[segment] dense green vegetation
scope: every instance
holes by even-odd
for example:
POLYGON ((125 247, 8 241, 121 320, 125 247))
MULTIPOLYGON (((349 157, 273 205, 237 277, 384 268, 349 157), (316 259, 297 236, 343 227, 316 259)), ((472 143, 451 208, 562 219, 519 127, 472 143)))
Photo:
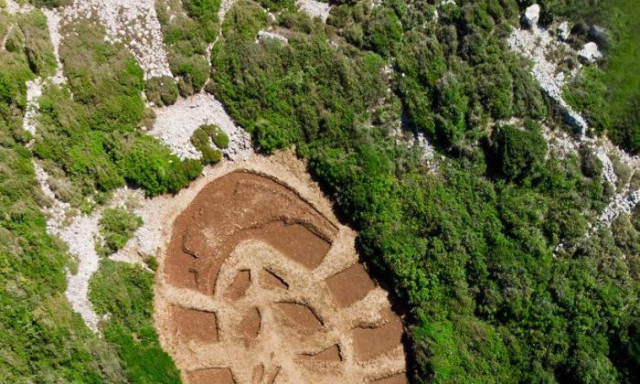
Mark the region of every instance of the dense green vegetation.
POLYGON ((615 0, 609 3, 600 5, 600 13, 604 13, 601 23, 607 26, 609 39, 605 60, 597 67, 586 68, 565 90, 569 102, 584 113, 597 132, 606 132, 613 141, 628 150, 635 152, 640 152, 640 81, 637 75, 640 71, 640 25, 637 21, 640 16, 640 8, 635 0, 615 0))
POLYGON ((197 92, 203 88, 209 76, 209 66, 207 49, 209 45, 215 41, 219 28, 218 11, 222 0, 157 0, 156 9, 163 31, 164 41, 168 51, 170 68, 173 74, 177 77, 180 94, 185 97, 197 92))
POLYGON ((206 124, 198 128, 193 134, 191 138, 191 142, 197 150, 199 150, 202 154, 202 160, 203 164, 213 164, 219 162, 222 158, 222 154, 221 149, 225 149, 228 148, 229 142, 229 138, 223 130, 216 125, 206 124), (212 142, 217 148, 212 148, 212 142))
POLYGON ((91 195, 99 202, 109 192, 128 183, 141 187, 149 195, 178 191, 201 172, 201 165, 195 161, 181 161, 157 140, 146 135, 138 129, 145 116, 144 103, 140 92, 144 89, 143 72, 123 45, 115 45, 104 40, 104 31, 97 25, 87 22, 66 26, 65 31, 77 31, 65 39, 60 51, 68 82, 68 87, 49 86, 40 101, 41 112, 37 138, 34 147, 35 154, 45 161, 45 168, 55 177, 52 186, 59 198, 79 206, 85 204, 84 196, 91 195))
POLYGON ((48 202, 41 193, 35 177, 31 153, 24 145, 29 138, 21 128, 26 105, 26 81, 50 73, 51 48, 46 37, 46 26, 41 23, 43 16, 40 11, 12 18, 0 11, 0 39, 11 31, 6 43, 0 47, 0 301, 2 309, 0 314, 0 383, 126 383, 118 357, 113 347, 90 332, 78 315, 73 312, 64 295, 66 284, 64 271, 70 260, 61 242, 49 236, 46 231, 46 222, 39 206, 48 202), (30 41, 25 41, 25 36, 29 36, 30 41))
MULTIPOLYGON (((358 247, 362 256, 389 285, 406 314, 412 378, 416 383, 635 383, 640 382, 640 208, 587 238, 584 234, 610 199, 611 189, 602 180, 602 163, 588 147, 563 159, 548 154, 540 123, 561 130, 563 125, 529 73, 530 64, 508 50, 503 41, 532 0, 463 0, 437 7, 435 0, 389 0, 372 9, 370 0, 336 0, 327 25, 294 11, 293 1, 238 1, 220 26, 218 0, 160 0, 156 4, 176 81, 163 77, 144 82, 141 69, 122 45, 105 42, 103 29, 87 21, 65 26, 61 56, 69 83, 45 88, 34 149, 26 148, 31 136, 22 130, 27 80, 52 74, 55 66, 42 13, 10 17, 0 13, 0 37, 7 36, 0 53, 0 301, 0 383, 179 383, 179 371, 160 346, 152 322, 154 259, 145 268, 105 260, 91 282, 90 297, 98 314, 108 315, 101 325, 105 338, 91 334, 64 298, 64 269, 70 262, 60 242, 49 236, 39 207, 48 203, 36 184, 32 155, 46 167, 55 196, 87 211, 125 183, 143 188, 150 195, 177 191, 202 171, 201 161, 181 161, 164 146, 138 129, 147 117, 141 92, 157 105, 167 105, 204 88, 221 99, 234 119, 251 133, 256 147, 266 153, 293 146, 336 204, 338 212, 359 230, 358 247), (436 149, 435 172, 422 159, 422 150, 397 138, 423 132, 436 149), (256 43, 256 32, 271 25, 288 38, 288 43, 268 38, 256 43), (220 35, 208 63, 206 49, 220 35), (263 10, 279 11, 274 23, 263 10)), ((599 67, 588 67, 567 96, 597 128, 628 148, 638 150, 638 6, 631 0, 600 1, 594 0, 543 0, 543 22, 569 17, 576 22, 574 45, 584 42, 588 24, 602 21, 612 31, 608 57, 599 67)), ((105 210, 101 226, 107 254, 123 246, 140 221, 125 210, 105 210)), ((202 126, 191 139, 207 163, 218 161, 229 140, 216 126, 202 126)), ((33 0, 38 6, 55 6, 66 0, 33 0)), ((619 174, 629 171, 614 163, 619 174)))
POLYGON ((98 253, 104 256, 111 255, 125 246, 127 242, 132 236, 136 229, 140 228, 143 223, 142 218, 136 215, 123 207, 117 207, 115 208, 109 208, 104 210, 100 219, 99 224, 100 233, 103 239, 103 243, 98 248, 98 253))
POLYGON ((128 377, 128 383, 135 384, 149 384, 153 383, 174 384, 180 384, 180 375, 178 370, 168 354, 161 348, 152 318, 153 310, 153 274, 141 267, 107 260, 102 260, 99 272, 91 279, 90 298, 97 313, 110 316, 103 326, 105 337, 108 341, 114 343, 128 377))
MULTIPOLYGON (((604 229, 583 241, 588 226, 608 202, 608 190, 600 177, 602 165, 588 148, 563 160, 548 156, 538 121, 562 129, 529 73, 529 64, 506 49, 504 39, 529 1, 492 0, 460 1, 439 8, 439 23, 429 22, 436 2, 393 0, 371 9, 366 1, 340 2, 333 10, 327 26, 287 11, 280 13, 275 24, 286 29, 289 45, 267 39, 256 45, 255 34, 269 23, 258 6, 250 1, 238 2, 223 24, 223 36, 213 49, 212 91, 224 102, 232 116, 252 133, 256 146, 266 153, 295 143, 299 155, 307 159, 311 171, 335 200, 340 213, 359 229, 358 245, 362 255, 394 287, 400 301, 407 304, 415 382, 444 383, 555 383, 638 382, 639 351, 638 265, 640 256, 632 244, 639 234, 637 225, 620 218, 611 231, 604 229), (419 149, 399 145, 391 134, 400 124, 404 131, 423 131, 445 157, 434 174, 420 161, 419 149), (522 117, 524 122, 509 126, 495 120, 522 117), (382 72, 386 63, 394 72, 382 72)), ((569 7, 587 6, 587 2, 547 2, 546 10, 558 5, 558 14, 570 14, 569 7)))

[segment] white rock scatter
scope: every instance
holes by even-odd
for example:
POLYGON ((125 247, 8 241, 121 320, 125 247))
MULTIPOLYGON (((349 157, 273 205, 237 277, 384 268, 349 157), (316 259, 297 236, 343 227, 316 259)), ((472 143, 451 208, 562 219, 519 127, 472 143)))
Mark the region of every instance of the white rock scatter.
POLYGON ((36 133, 36 123, 35 118, 39 111, 39 106, 38 99, 42 96, 43 84, 43 79, 39 77, 35 79, 26 82, 27 94, 26 92, 27 100, 27 105, 25 115, 23 121, 23 129, 29 132, 33 135, 37 134, 36 133))
POLYGON ((53 46, 53 52, 57 65, 56 72, 52 79, 51 79, 54 84, 63 84, 66 80, 63 71, 63 66, 60 58, 59 49, 62 39, 60 32, 61 17, 58 11, 47 9, 42 9, 47 19, 47 24, 51 41, 53 46))
POLYGON ((123 42, 130 50, 144 71, 146 78, 161 76, 172 76, 169 66, 160 25, 156 13, 154 0, 75 0, 71 6, 65 7, 62 11, 62 16, 66 21, 74 20, 81 17, 85 18, 91 15, 97 15, 99 21, 105 26, 108 39, 117 42, 123 42))
POLYGON ((311 18, 319 17, 325 24, 331 12, 332 6, 327 3, 314 0, 297 0, 296 4, 300 10, 308 14, 311 18))
MULTIPOLYGON (((547 55, 556 49, 563 48, 572 53, 570 46, 565 43, 557 41, 547 29, 539 27, 537 24, 533 24, 529 29, 514 29, 508 40, 509 47, 532 61, 534 65, 532 72, 533 75, 539 83, 543 91, 560 106, 565 113, 567 123, 579 130, 580 136, 584 137, 587 133, 588 127, 586 120, 569 105, 562 96, 562 89, 565 84, 566 76, 565 72, 558 72, 556 64, 546 59, 547 55)), ((578 67, 568 75, 573 76, 580 69, 578 67)))
POLYGON ((149 134, 158 138, 167 145, 182 159, 197 159, 201 157, 200 152, 192 145, 190 140, 194 131, 204 124, 216 124, 226 132, 230 140, 229 148, 223 151, 226 156, 233 160, 243 160, 249 157, 252 152, 250 137, 242 128, 236 125, 226 112, 221 103, 210 94, 201 93, 185 99, 180 99, 175 105, 156 109, 156 121, 149 134))
POLYGON ((610 227, 615 220, 622 214, 629 214, 640 202, 640 189, 626 194, 617 195, 615 199, 608 205, 600 216, 598 224, 598 228, 603 226, 610 227))
POLYGON ((540 15, 541 7, 537 4, 533 4, 526 9, 523 15, 522 20, 524 24, 530 28, 536 27, 538 23, 540 15))
POLYGON ((596 43, 592 42, 587 42, 583 47, 578 53, 578 57, 583 61, 590 64, 595 62, 603 57, 603 56, 598 47, 596 43))
POLYGON ((616 186, 618 180, 618 176, 616 175, 614 167, 612 162, 604 146, 599 146, 596 150, 596 157, 601 161, 603 168, 603 179, 609 183, 613 186, 616 186))
POLYGON ((6 5, 6 9, 10 15, 11 14, 26 13, 34 9, 30 4, 26 4, 22 5, 18 4, 15 0, 5 0, 6 5))
POLYGON ((37 180, 44 194, 52 200, 51 206, 43 208, 43 212, 47 215, 47 229, 49 233, 57 236, 65 242, 68 246, 70 254, 76 257, 78 262, 78 267, 76 275, 67 270, 67 287, 65 294, 73 308, 82 318, 87 326, 94 332, 99 332, 98 325, 100 318, 95 312, 88 297, 89 283, 91 276, 99 269, 99 257, 95 249, 94 238, 98 233, 98 222, 101 213, 97 212, 90 216, 84 215, 75 216, 68 225, 66 221, 66 213, 70 208, 69 204, 59 201, 55 196, 48 183, 48 175, 38 164, 34 162, 37 180))
POLYGON ((280 34, 277 33, 264 30, 260 30, 258 33, 257 37, 256 42, 262 42, 268 39, 272 39, 280 41, 284 43, 288 43, 288 39, 284 36, 280 34))
POLYGON ((569 22, 567 21, 562 21, 558 26, 556 30, 557 35, 558 37, 561 41, 565 41, 569 39, 570 35, 570 29, 569 22))

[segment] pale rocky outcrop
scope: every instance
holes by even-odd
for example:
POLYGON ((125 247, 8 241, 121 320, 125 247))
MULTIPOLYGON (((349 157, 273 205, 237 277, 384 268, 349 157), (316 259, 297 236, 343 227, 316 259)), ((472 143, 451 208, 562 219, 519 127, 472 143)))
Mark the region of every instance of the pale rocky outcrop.
POLYGON ((318 17, 324 22, 328 19, 330 12, 332 8, 330 4, 322 2, 315 0, 299 0, 295 3, 301 11, 307 13, 311 18, 318 17))
POLYGON ((587 42, 583 47, 578 53, 578 57, 583 61, 590 64, 595 62, 603 57, 602 53, 600 52, 596 43, 592 42, 587 42))
POLYGON ((541 7, 537 4, 533 4, 527 8, 522 18, 524 25, 530 28, 537 26, 540 17, 541 7))
POLYGON ((198 94, 186 99, 181 99, 172 106, 156 109, 157 118, 154 125, 149 134, 156 137, 166 144, 182 159, 197 159, 201 157, 200 152, 192 145, 190 140, 194 131, 204 124, 217 124, 229 137, 230 141, 229 148, 224 150, 225 155, 231 159, 245 159, 252 153, 250 137, 242 128, 236 125, 228 115, 219 101, 209 94, 198 94))

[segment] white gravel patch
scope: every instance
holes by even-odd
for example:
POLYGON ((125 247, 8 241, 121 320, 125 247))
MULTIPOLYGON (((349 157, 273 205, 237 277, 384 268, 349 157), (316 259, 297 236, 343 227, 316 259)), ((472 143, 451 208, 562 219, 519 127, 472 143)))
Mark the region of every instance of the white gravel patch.
POLYGON ((5 0, 6 4, 6 9, 9 14, 28 13, 35 8, 29 4, 20 5, 14 0, 5 0))
POLYGON ((33 135, 37 134, 36 133, 36 122, 35 118, 39 111, 39 105, 38 100, 42 96, 43 84, 43 79, 39 77, 31 81, 26 81, 27 95, 27 105, 25 114, 23 120, 23 129, 29 132, 33 135))
POLYGON ((51 41, 53 46, 53 51, 57 65, 56 72, 52 79, 52 82, 59 85, 65 83, 66 79, 63 72, 63 65, 60 59, 59 49, 62 39, 60 32, 61 17, 58 11, 46 9, 42 9, 47 19, 47 24, 51 41))
MULTIPOLYGON (((566 121, 572 126, 578 129, 582 137, 586 136, 588 125, 585 119, 570 106, 564 99, 562 95, 562 89, 565 85, 567 73, 562 72, 558 72, 556 63, 547 60, 547 54, 560 47, 562 47, 570 52, 575 53, 567 44, 556 40, 547 29, 541 28, 534 24, 530 29, 514 29, 508 40, 509 47, 514 51, 519 53, 530 60, 534 63, 532 74, 539 83, 543 91, 561 107, 565 112, 566 121)), ((568 76, 574 76, 580 68, 579 66, 568 76)))
POLYGON ((160 25, 156 13, 154 0, 75 0, 72 6, 67 7, 62 10, 62 15, 64 19, 69 21, 96 15, 106 29, 108 39, 117 42, 123 42, 129 49, 145 72, 145 78, 164 76, 172 76, 169 66, 160 25))
POLYGON ((257 36, 256 43, 262 42, 266 40, 267 39, 272 39, 280 41, 286 44, 288 43, 288 38, 280 34, 264 30, 260 30, 257 36))
POLYGON ((630 214, 633 209, 640 203, 640 189, 626 194, 619 194, 614 199, 607 207, 600 216, 598 222, 598 227, 610 227, 615 220, 622 214, 630 214))
POLYGON ((200 93, 186 99, 179 99, 174 105, 156 109, 156 118, 155 123, 149 134, 156 137, 166 144, 182 159, 199 159, 202 155, 191 143, 190 139, 194 131, 204 124, 216 124, 226 132, 230 140, 229 148, 222 152, 231 160, 246 160, 252 153, 250 136, 240 127, 236 125, 224 109, 221 103, 210 94, 200 93))
POLYGON ((326 23, 330 13, 332 6, 327 3, 325 3, 315 0, 298 0, 296 3, 300 10, 308 14, 311 18, 319 17, 322 21, 326 23))

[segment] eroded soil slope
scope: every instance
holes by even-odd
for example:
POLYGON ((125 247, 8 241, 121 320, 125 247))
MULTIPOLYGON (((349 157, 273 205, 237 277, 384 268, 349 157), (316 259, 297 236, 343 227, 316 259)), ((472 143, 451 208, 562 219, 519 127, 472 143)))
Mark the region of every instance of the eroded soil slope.
POLYGON ((404 350, 401 341, 403 330, 399 317, 391 310, 387 293, 372 281, 365 267, 359 263, 354 247, 355 234, 348 228, 340 225, 326 208, 326 202, 314 205, 275 176, 239 167, 223 173, 206 184, 173 223, 170 239, 160 265, 160 287, 157 301, 159 326, 165 345, 181 368, 186 382, 191 384, 300 383, 406 383, 404 350))

